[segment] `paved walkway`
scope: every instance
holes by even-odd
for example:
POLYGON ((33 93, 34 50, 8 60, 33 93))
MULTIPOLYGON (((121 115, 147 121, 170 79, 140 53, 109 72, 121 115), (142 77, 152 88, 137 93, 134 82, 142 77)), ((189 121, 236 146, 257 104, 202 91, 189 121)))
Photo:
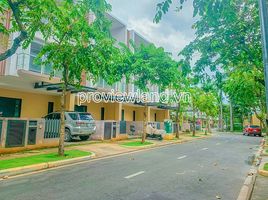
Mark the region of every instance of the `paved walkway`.
MULTIPOLYGON (((203 134, 198 134, 199 137, 191 137, 191 135, 187 135, 183 134, 185 135, 181 135, 179 140, 175 139, 175 140, 166 141, 166 140, 162 141, 156 140, 147 140, 153 143, 153 145, 149 145, 141 147, 126 147, 121 144, 129 141, 133 141, 133 139, 131 140, 126 140, 111 142, 107 141, 101 142, 103 141, 90 141, 80 142, 66 143, 65 148, 65 150, 69 150, 74 149, 93 152, 96 154, 96 157, 101 157, 115 155, 117 154, 130 152, 134 151, 138 149, 149 148, 159 146, 163 146, 176 143, 180 143, 187 142, 193 140, 205 138, 210 136, 206 136, 203 134)), ((41 154, 57 152, 58 148, 47 148, 49 149, 32 150, 21 152, 10 154, 4 154, 0 155, 0 160, 10 159, 20 157, 24 157, 41 154)), ((141 140, 139 139, 134 139, 137 140, 141 140)))
POLYGON ((268 177, 263 177, 265 176, 258 175, 256 181, 253 193, 252 198, 251 200, 268 200, 268 177))
MULTIPOLYGON (((268 200, 268 177, 263 176, 258 174, 254 188, 252 196, 252 199, 250 200, 268 200)), ((268 160, 267 156, 265 156, 262 158, 262 162, 268 162, 268 160)))

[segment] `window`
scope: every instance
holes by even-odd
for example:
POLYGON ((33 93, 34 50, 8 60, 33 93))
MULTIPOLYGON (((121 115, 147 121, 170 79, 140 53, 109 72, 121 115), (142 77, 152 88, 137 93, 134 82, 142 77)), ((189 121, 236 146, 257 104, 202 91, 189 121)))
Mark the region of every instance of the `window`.
POLYGON ((9 98, 4 97, 0 97, 0 117, 20 117, 21 111, 21 104, 22 100, 21 99, 9 98))
POLYGON ((133 121, 136 121, 136 111, 133 111, 133 121))
POLYGON ((101 109, 101 120, 104 120, 105 118, 105 108, 103 106, 101 109))
POLYGON ((94 118, 90 115, 92 114, 86 113, 79 113, 79 116, 80 120, 87 120, 92 121, 93 119, 94 118))
POLYGON ((42 48, 42 45, 36 42, 32 42, 30 49, 30 61, 29 70, 35 72, 41 73, 41 66, 37 64, 36 65, 35 59, 39 53, 42 48))
POLYGON ((121 121, 125 121, 125 113, 123 108, 121 111, 121 121))
POLYGON ((78 114, 76 113, 68 113, 68 114, 71 118, 73 120, 78 120, 78 114))
POLYGON ((87 106, 83 105, 80 106, 76 105, 75 106, 75 111, 78 112, 87 112, 87 106))
POLYGON ((157 119, 157 114, 155 112, 154 116, 154 120, 156 123, 157 119))
POLYGON ((54 102, 48 102, 48 114, 52 113, 54 110, 54 102))

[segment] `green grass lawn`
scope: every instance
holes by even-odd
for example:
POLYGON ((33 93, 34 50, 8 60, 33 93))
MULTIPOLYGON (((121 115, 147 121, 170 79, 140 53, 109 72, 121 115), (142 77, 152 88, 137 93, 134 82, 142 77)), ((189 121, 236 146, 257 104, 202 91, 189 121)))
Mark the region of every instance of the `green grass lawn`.
POLYGON ((120 144, 124 146, 135 147, 144 146, 148 145, 152 145, 153 143, 145 141, 147 142, 143 143, 140 141, 130 141, 132 142, 127 142, 120 144))
POLYGON ((267 171, 268 171, 268 164, 267 162, 264 166, 264 170, 267 171))
POLYGON ((5 160, 0 160, 0 170, 6 169, 19 167, 48 162, 58 161, 63 160, 80 157, 92 155, 90 154, 92 153, 78 150, 68 150, 70 151, 65 151, 65 156, 61 157, 56 153, 41 154, 39 155, 30 156, 18 158, 16 158, 5 160))
POLYGON ((267 150, 266 148, 265 153, 268 153, 268 149, 267 150))

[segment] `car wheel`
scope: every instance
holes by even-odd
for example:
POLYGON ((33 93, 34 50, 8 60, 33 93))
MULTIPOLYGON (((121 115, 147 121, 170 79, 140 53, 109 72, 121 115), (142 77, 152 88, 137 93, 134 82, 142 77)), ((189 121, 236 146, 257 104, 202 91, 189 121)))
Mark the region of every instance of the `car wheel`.
POLYGON ((66 142, 70 142, 72 139, 71 133, 69 129, 65 129, 65 136, 64 141, 66 142))
POLYGON ((256 134, 254 134, 254 137, 256 137, 256 134))
POLYGON ((89 139, 89 136, 79 136, 79 138, 83 141, 85 141, 89 139))

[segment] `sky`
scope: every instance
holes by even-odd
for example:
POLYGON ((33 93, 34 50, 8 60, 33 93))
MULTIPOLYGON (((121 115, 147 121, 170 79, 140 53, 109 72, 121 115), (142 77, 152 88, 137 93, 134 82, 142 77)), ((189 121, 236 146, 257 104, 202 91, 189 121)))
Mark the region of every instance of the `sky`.
POLYGON ((193 15, 193 10, 192 1, 188 0, 184 6, 183 10, 180 12, 175 12, 176 3, 173 4, 168 13, 164 15, 160 23, 156 24, 152 21, 156 12, 156 4, 162 0, 107 0, 112 6, 112 14, 116 17, 122 21, 127 25, 129 29, 133 29, 139 33, 151 42, 153 42, 156 46, 160 46, 164 47, 166 51, 172 53, 174 58, 176 59, 179 52, 188 44, 194 39, 194 30, 191 28, 194 22, 193 15))

